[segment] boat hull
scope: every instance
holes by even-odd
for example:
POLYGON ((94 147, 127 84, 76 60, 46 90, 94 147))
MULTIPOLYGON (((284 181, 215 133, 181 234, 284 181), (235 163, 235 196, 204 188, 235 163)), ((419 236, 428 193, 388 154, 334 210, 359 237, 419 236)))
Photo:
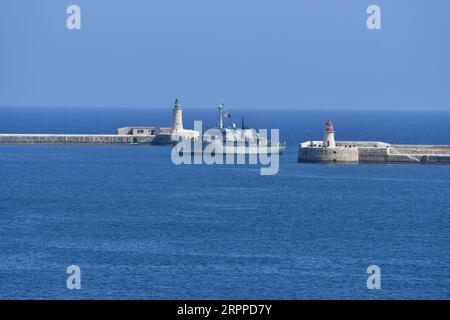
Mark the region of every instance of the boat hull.
POLYGON ((224 145, 220 143, 208 142, 191 142, 189 146, 184 145, 180 150, 180 153, 189 153, 194 154, 198 153, 216 155, 227 155, 231 154, 238 155, 248 155, 271 154, 282 154, 286 148, 286 144, 281 144, 273 146, 261 145, 248 145, 250 146, 239 145, 235 146, 231 145, 224 145))

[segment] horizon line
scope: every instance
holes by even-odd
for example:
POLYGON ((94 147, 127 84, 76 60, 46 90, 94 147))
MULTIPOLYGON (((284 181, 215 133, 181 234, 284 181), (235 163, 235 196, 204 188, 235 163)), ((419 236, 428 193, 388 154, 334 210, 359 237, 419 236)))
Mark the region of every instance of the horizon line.
MULTIPOLYGON (((366 108, 344 107, 343 108, 337 107, 317 107, 313 108, 309 107, 266 107, 268 106, 260 107, 249 106, 245 107, 235 106, 231 108, 254 110, 274 110, 297 111, 445 111, 450 112, 450 108, 414 108, 404 107, 396 108, 392 107, 366 108)), ((0 105, 0 108, 53 108, 57 109, 70 108, 74 109, 77 108, 81 109, 96 108, 127 109, 125 108, 136 109, 142 109, 165 110, 172 107, 150 106, 121 106, 117 105, 109 106, 85 106, 81 105, 77 106, 58 106, 52 105, 48 106, 34 105, 17 105, 13 106, 9 105, 0 105)), ((183 106, 183 108, 191 109, 214 110, 216 107, 197 106, 193 107, 189 107, 183 106)))

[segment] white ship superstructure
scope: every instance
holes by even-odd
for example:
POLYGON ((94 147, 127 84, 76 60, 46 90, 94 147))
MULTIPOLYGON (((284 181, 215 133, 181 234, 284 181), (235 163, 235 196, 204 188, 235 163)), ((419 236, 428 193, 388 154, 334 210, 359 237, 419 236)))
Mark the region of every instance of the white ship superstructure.
POLYGON ((214 148, 215 153, 221 153, 228 154, 232 153, 237 154, 254 154, 265 153, 269 154, 276 153, 282 153, 286 147, 286 142, 280 143, 277 138, 277 141, 268 140, 266 135, 259 134, 255 129, 245 127, 244 120, 242 117, 241 128, 237 128, 236 124, 234 123, 228 128, 224 126, 224 117, 230 117, 230 113, 225 111, 225 106, 222 104, 217 107, 217 117, 216 128, 207 130, 202 138, 203 140, 204 147, 214 148))

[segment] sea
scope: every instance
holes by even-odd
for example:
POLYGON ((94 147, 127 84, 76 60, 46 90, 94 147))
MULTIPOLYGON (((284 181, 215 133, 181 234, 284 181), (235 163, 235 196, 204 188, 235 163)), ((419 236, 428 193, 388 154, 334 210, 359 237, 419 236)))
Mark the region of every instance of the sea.
MULTIPOLYGON (((287 141, 287 151, 281 156, 278 175, 260 176, 260 165, 174 165, 170 158, 171 148, 154 146, 0 145, 0 299, 450 299, 450 166, 415 164, 317 164, 297 162, 298 142, 322 139, 326 120, 334 120, 337 140, 371 140, 410 144, 450 144, 450 111, 441 111, 240 109, 233 109, 229 124, 234 121, 239 126, 243 115, 248 127, 280 130, 281 139, 287 141), (80 289, 69 289, 67 267, 79 266, 80 289), (379 267, 380 289, 373 288, 372 265, 379 267)), ((0 107, 0 133, 115 133, 118 127, 144 125, 171 126, 171 109, 130 108, 0 107)), ((192 129, 194 120, 203 120, 204 127, 215 125, 215 109, 186 108, 184 112, 184 126, 192 129)))

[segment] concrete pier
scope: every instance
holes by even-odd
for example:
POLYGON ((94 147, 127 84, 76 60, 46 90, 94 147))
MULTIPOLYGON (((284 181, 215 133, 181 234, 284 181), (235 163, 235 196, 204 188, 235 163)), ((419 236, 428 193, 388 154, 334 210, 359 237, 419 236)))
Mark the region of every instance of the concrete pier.
POLYGON ((105 135, 83 134, 0 134, 0 144, 70 144, 93 145, 126 145, 147 144, 151 144, 155 136, 145 135, 140 136, 130 135, 105 135))
POLYGON ((308 141, 299 144, 298 162, 331 162, 364 163, 423 163, 450 164, 450 145, 401 145, 375 141, 334 141, 334 128, 332 123, 329 119, 326 124, 324 141, 308 141))
POLYGON ((399 145, 380 142, 341 141, 336 141, 336 147, 323 147, 319 141, 302 142, 299 146, 298 162, 331 162, 364 163, 433 163, 450 164, 450 146, 446 145, 399 145))
POLYGON ((184 129, 182 115, 182 106, 177 98, 172 109, 173 121, 172 127, 141 126, 123 127, 117 129, 117 134, 11 134, 0 134, 0 144, 46 144, 50 145, 59 144, 100 145, 157 145, 172 146, 174 141, 189 140, 198 140, 200 133, 193 130, 184 129))

